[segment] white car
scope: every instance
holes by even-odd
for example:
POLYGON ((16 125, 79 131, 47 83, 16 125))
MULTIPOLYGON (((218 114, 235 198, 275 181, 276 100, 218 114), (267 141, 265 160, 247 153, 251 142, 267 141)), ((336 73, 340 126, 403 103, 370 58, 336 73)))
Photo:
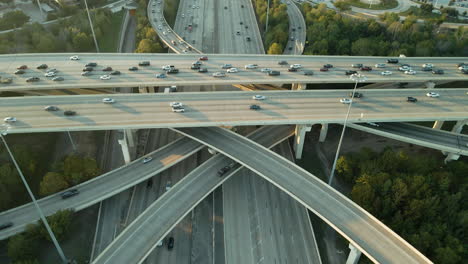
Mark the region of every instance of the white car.
POLYGON ((370 122, 368 122, 366 123, 372 126, 379 127, 380 125, 376 123, 370 122))
POLYGON ((424 68, 433 68, 434 66, 434 65, 430 63, 426 63, 421 66, 424 68))
POLYGON ((340 102, 344 104, 349 104, 353 101, 351 99, 347 98, 344 98, 340 99, 340 102))
POLYGON ((255 100, 265 100, 266 98, 266 96, 260 95, 255 95, 251 98, 255 100))
POLYGON ((111 76, 109 75, 104 75, 100 76, 100 79, 103 80, 110 80, 111 78, 111 76))
POLYGON ((378 68, 385 68, 386 66, 387 65, 383 63, 382 63, 375 64, 375 67, 378 68))
POLYGON ((404 72, 405 74, 410 75, 415 75, 416 73, 416 71, 412 70, 408 70, 404 72))
POLYGON ((236 68, 231 68, 226 70, 228 71, 226 72, 231 73, 236 73, 240 71, 236 68))
POLYGON ((43 76, 48 77, 55 77, 56 76, 55 72, 51 71, 53 72, 48 72, 43 76))
POLYGON ((191 7, 194 9, 197 7, 194 5, 191 7))
POLYGON ((438 98, 440 95, 438 93, 432 92, 428 92, 426 95, 427 97, 438 98))
POLYGON ((243 67, 246 69, 257 69, 258 67, 258 65, 256 64, 248 64, 243 67))
POLYGON ((74 61, 79 60, 80 60, 79 56, 75 55, 74 55, 69 58, 69 59, 74 61))
POLYGON ((399 66, 399 71, 407 71, 411 70, 411 67, 405 66, 401 66, 400 68, 399 66))
POLYGON ((167 35, 166 31, 163 31, 163 35, 167 35))
POLYGON ((294 64, 290 65, 290 68, 299 69, 303 68, 302 67, 302 65, 300 64, 294 64))
POLYGON ((172 107, 178 108, 183 107, 183 104, 179 102, 171 102, 168 104, 172 107))
POLYGON ((59 71, 55 68, 51 68, 45 71, 48 73, 52 72, 56 73, 59 71))
POLYGON ((459 71, 464 70, 468 70, 468 65, 463 65, 457 68, 459 69, 457 70, 461 70, 459 71))
POLYGON ((103 97, 102 102, 106 104, 111 104, 115 103, 115 100, 111 98, 104 98, 103 97))
POLYGON ((152 157, 146 157, 143 159, 143 163, 147 163, 151 161, 152 161, 152 157))
POLYGON ((4 122, 7 123, 13 123, 17 121, 15 117, 6 117, 5 119, 4 117, 4 122))
POLYGON ((225 73, 221 72, 216 72, 211 75, 214 77, 225 77, 226 76, 225 73))
POLYGON ((185 14, 180 15, 182 16, 183 19, 185 16, 185 14))
POLYGON ((381 72, 382 77, 383 76, 387 76, 392 75, 392 72, 390 71, 385 71, 381 72))
POLYGON ((266 73, 270 72, 273 70, 270 68, 263 68, 259 71, 266 73))
POLYGON ((161 30, 162 30, 163 26, 162 28, 162 25, 158 25, 158 29, 161 30))
POLYGON ((172 111, 178 113, 186 112, 185 111, 185 109, 183 108, 172 108, 172 111))
POLYGON ((176 68, 175 67, 174 65, 164 65, 163 67, 162 65, 162 70, 168 71, 172 69, 172 68, 176 68))

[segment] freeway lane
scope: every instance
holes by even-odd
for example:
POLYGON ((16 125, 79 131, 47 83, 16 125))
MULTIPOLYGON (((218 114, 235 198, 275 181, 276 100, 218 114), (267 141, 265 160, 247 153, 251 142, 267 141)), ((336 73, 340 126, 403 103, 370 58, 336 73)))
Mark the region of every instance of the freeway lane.
MULTIPOLYGON (((176 224, 210 193, 230 177, 240 170, 241 166, 235 165, 231 172, 222 177, 217 176, 218 169, 230 164, 232 161, 220 154, 217 154, 191 172, 176 184, 167 192, 151 205, 116 238, 107 249, 102 252, 93 262, 93 264, 103 264, 107 263, 118 264, 123 264, 142 263, 147 256, 161 239, 165 237, 176 224)), ((284 140, 294 134, 293 127, 283 126, 281 127, 264 127, 259 129, 252 133, 250 137, 261 144, 271 147, 284 140)))
MULTIPOLYGON (((209 60, 204 62, 203 67, 208 68, 209 73, 199 73, 190 69, 191 63, 198 59, 199 55, 179 54, 80 54, 81 61, 69 61, 70 54, 32 54, 0 55, 0 76, 13 78, 13 83, 0 85, 0 91, 15 90, 54 89, 79 88, 103 88, 178 85, 214 85, 253 84, 306 83, 353 83, 352 79, 345 75, 345 71, 351 69, 351 64, 356 63, 372 66, 377 63, 385 63, 387 58, 383 57, 320 56, 270 55, 209 55, 209 60), (55 68, 59 71, 57 75, 66 79, 61 82, 55 82, 44 77, 44 70, 38 70, 34 68, 41 63, 45 63, 51 68, 55 68), (302 71, 296 72, 287 72, 287 66, 278 65, 278 60, 286 60, 291 64, 295 63, 302 64, 303 68, 314 71, 314 76, 304 76, 302 71), (210 74, 216 71, 221 71, 221 66, 226 63, 230 63, 235 67, 241 68, 239 73, 228 74, 226 78, 215 78, 210 74), (245 64, 256 63, 261 68, 266 67, 281 71, 281 76, 269 76, 257 69, 249 70, 243 70, 245 64), (161 67, 168 64, 173 65, 180 69, 180 74, 172 74, 164 79, 156 79, 156 74, 162 72, 161 67), (121 75, 112 76, 111 80, 99 80, 100 76, 107 73, 101 70, 108 66, 121 71, 121 75), (90 77, 81 76, 81 72, 84 65, 91 61, 99 63, 90 77), (141 69, 135 72, 127 71, 129 67, 137 65, 139 61, 150 60, 152 65, 148 67, 138 67, 141 69), (16 67, 25 64, 33 69, 27 69, 25 74, 19 75, 14 74, 16 67), (327 63, 332 63, 335 67, 328 72, 320 72, 318 68, 327 63), (41 77, 40 81, 33 83, 26 83, 27 77, 41 77)), ((396 65, 388 65, 384 70, 391 70, 394 74, 390 76, 383 76, 376 70, 364 73, 370 82, 413 82, 459 80, 468 80, 467 76, 456 69, 456 64, 462 62, 468 62, 468 58, 453 57, 447 58, 437 57, 429 58, 399 58, 400 62, 410 64, 418 73, 414 75, 406 75, 398 71, 396 65), (421 65, 428 62, 433 63, 436 67, 446 70, 444 75, 434 75, 429 72, 420 72, 421 65)))
POLYGON ((459 134, 446 131, 429 128, 418 125, 402 123, 379 123, 379 127, 366 124, 348 124, 349 127, 382 136, 406 142, 453 153, 463 155, 468 155, 468 135, 459 134))
POLYGON ((281 189, 286 192, 315 213, 375 262, 384 264, 389 263, 430 263, 432 262, 382 223, 346 197, 300 167, 277 154, 250 140, 225 129, 214 128, 181 128, 176 130, 222 153, 238 162, 274 184, 281 189))
MULTIPOLYGON (((203 145, 187 138, 182 138, 157 150, 147 155, 153 157, 152 161, 146 164, 142 164, 142 158, 138 159, 127 165, 107 173, 101 176, 74 187, 79 189, 80 194, 74 197, 64 200, 57 194, 51 195, 41 199, 38 201, 45 215, 50 215, 59 210, 71 208, 75 210, 81 210, 107 198, 119 192, 135 185, 159 173, 183 160, 203 148, 203 145)), ((25 226, 39 219, 36 211, 31 203, 0 213, 0 224, 9 221, 14 223, 14 227, 0 231, 0 238, 1 240, 24 230, 25 226)))
MULTIPOLYGON (((229 125, 235 126, 246 125, 310 124, 317 123, 342 123, 347 110, 347 105, 339 103, 340 98, 347 97, 351 90, 308 90, 306 91, 273 91, 256 93, 267 96, 266 100, 258 101, 252 100, 253 92, 223 92, 209 93, 199 92, 189 93, 113 95, 117 103, 109 105, 101 102, 104 95, 21 97, 0 98, 0 117, 13 116, 19 121, 10 125, 4 123, 2 130, 6 128, 9 133, 93 130, 109 130, 127 128, 199 127, 229 125), (62 110, 77 110, 77 116, 65 117, 62 111, 50 112, 42 110, 46 105, 56 105, 62 110), (186 113, 173 113, 168 103, 173 101, 183 102, 186 113), (263 109, 256 111, 248 109, 251 104, 258 104, 263 109)), ((394 122, 448 120, 460 120, 468 118, 468 89, 435 89, 431 91, 440 93, 440 98, 430 98, 425 96, 427 89, 406 89, 404 90, 365 90, 363 99, 355 99, 349 120, 354 123, 365 122, 394 122), (418 98, 418 103, 406 103, 406 96, 414 96, 418 98)))

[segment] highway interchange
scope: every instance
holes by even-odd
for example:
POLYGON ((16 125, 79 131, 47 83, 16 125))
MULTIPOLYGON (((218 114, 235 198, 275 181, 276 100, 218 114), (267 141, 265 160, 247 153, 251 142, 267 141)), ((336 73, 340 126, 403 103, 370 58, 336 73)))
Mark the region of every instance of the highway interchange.
MULTIPOLYGON (((344 73, 352 68, 352 64, 360 63, 373 67, 378 63, 385 63, 388 58, 380 57, 322 56, 266 55, 218 55, 208 54, 208 60, 203 62, 202 66, 208 69, 208 73, 201 73, 190 69, 193 62, 197 61, 200 55, 149 54, 80 54, 81 60, 75 61, 69 60, 70 54, 25 54, 21 55, 0 55, 0 77, 5 78, 12 78, 12 84, 0 84, 0 91, 51 89, 132 87, 184 85, 221 85, 244 84, 273 84, 296 83, 355 83, 344 73), (64 81, 58 82, 44 76, 46 70, 39 70, 35 68, 42 63, 46 64, 51 68, 57 68, 57 77, 63 77, 64 81), (227 70, 221 69, 223 64, 231 64, 239 69, 238 73, 227 74, 225 78, 216 78, 211 75, 215 72, 227 70), (168 74, 166 78, 156 78, 157 74, 164 72, 161 67, 165 65, 173 65, 179 70, 179 74, 168 74), (99 65, 92 71, 90 76, 81 76, 83 67, 90 62, 95 62, 99 65), (102 71, 106 67, 121 71, 121 75, 111 75, 110 80, 101 80, 100 76, 110 73, 102 71), (277 65, 283 60, 290 64, 301 64, 303 69, 296 72, 287 72, 288 65, 277 65), (261 71, 261 67, 281 71, 281 76, 271 76, 261 71), (128 67, 137 66, 140 61, 150 61, 151 65, 139 67, 139 71, 129 71, 128 67), (29 69, 25 69, 25 74, 15 75, 16 68, 22 65, 28 65, 29 69), (318 71, 326 64, 332 64, 333 68, 326 72, 318 71), (258 69, 243 69, 246 64, 258 64, 258 69), (38 82, 25 82, 28 77, 40 77, 38 82), (303 70, 312 70, 314 75, 305 75, 303 70)), ((368 72, 362 72, 367 78, 367 82, 414 82, 467 80, 467 75, 460 72, 457 68, 457 64, 466 62, 466 58, 451 57, 451 58, 436 57, 428 58, 400 58, 400 63, 410 64, 417 73, 416 75, 408 75, 398 71, 398 64, 387 64, 386 68, 381 68, 368 72), (419 71, 424 63, 433 63, 435 68, 444 70, 445 74, 435 74, 419 71), (388 77, 380 75, 383 70, 389 70, 394 73, 388 77)), ((242 44, 236 45, 233 39, 221 36, 220 42, 234 45, 233 49, 240 48, 242 44)), ((249 42, 237 40, 245 45, 253 45, 249 42)))
MULTIPOLYGON (((6 116, 15 116, 18 122, 11 124, 3 124, 3 129, 10 133, 93 130, 183 127, 201 127, 225 125, 231 126, 258 125, 333 123, 343 123, 348 105, 340 103, 340 99, 348 97, 351 90, 309 90, 305 91, 277 91, 261 92, 267 100, 252 100, 253 92, 237 92, 150 94, 114 95, 115 104, 103 104, 102 100, 105 96, 92 95, 74 96, 56 96, 0 98, 0 111, 6 116), (173 113, 169 102, 183 102, 185 109, 185 113, 173 113), (44 111, 43 107, 53 105, 59 107, 59 111, 44 111), (63 110, 72 110, 77 112, 76 116, 63 116, 63 110), (251 104, 260 105, 260 110, 249 110, 251 104)), ((466 102, 468 89, 433 89, 440 94, 439 98, 426 97, 427 90, 421 89, 387 90, 365 90, 363 98, 356 98, 349 118, 350 122, 394 122, 448 120, 463 120, 467 118, 468 106, 466 102), (413 103, 406 101, 408 96, 416 97, 419 102, 413 103)))

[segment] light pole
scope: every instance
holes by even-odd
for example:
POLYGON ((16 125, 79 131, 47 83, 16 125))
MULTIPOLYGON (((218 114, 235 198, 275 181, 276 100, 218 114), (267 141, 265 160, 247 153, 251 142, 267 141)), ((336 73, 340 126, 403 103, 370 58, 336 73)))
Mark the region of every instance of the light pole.
POLYGON ((345 131, 347 124, 347 122, 350 112, 354 98, 355 92, 357 88, 357 84, 360 82, 364 82, 368 79, 364 76, 356 73, 356 74, 351 75, 350 78, 355 81, 355 85, 353 90, 352 92, 351 101, 349 104, 346 116, 344 122, 342 131, 337 149, 335 157, 331 171, 329 180, 328 184, 331 186, 333 181, 336 165, 340 150, 345 131))
POLYGON ((96 52, 99 53, 99 48, 96 37, 93 26, 90 14, 87 3, 87 0, 84 0, 87 13, 91 29, 95 45, 96 49, 96 52))
POLYGON ((63 263, 69 263, 62 250, 45 217, 34 196, 22 172, 11 151, 4 137, 5 135, 6 137, 8 128, 6 130, 2 131, 1 130, 0 136, 10 157, 14 164, 22 181, 25 186, 28 193, 31 198, 36 209, 44 225, 52 240, 53 244, 54 244, 63 263))
POLYGON ((269 12, 270 1, 271 0, 268 0, 267 7, 266 21, 265 30, 264 36, 265 38, 268 28, 269 12))

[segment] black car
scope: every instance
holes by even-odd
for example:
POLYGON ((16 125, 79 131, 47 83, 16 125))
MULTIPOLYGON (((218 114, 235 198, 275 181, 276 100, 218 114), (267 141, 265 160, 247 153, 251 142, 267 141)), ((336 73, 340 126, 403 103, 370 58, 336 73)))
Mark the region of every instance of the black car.
POLYGON ((299 70, 296 68, 288 68, 288 72, 296 72, 299 70))
POLYGON ((66 199, 68 198, 76 195, 80 193, 79 192, 77 189, 72 189, 70 190, 69 190, 60 194, 62 198, 62 199, 66 199))
POLYGON ((307 71, 304 71, 304 75, 313 75, 313 71, 309 70, 305 70, 307 71))
POLYGON ((200 66, 198 65, 193 65, 189 68, 192 70, 199 70, 200 68, 200 66))
POLYGON ((268 72, 268 75, 271 76, 279 76, 280 74, 280 72, 278 71, 272 71, 268 72))
POLYGON ((250 109, 253 110, 259 110, 262 108, 258 105, 250 105, 250 109))
POLYGON ((121 73, 122 72, 115 70, 117 71, 113 71, 109 74, 112 75, 120 75, 121 73))
POLYGON ((0 230, 2 230, 10 227, 13 226, 13 222, 7 222, 0 225, 0 230))
POLYGON ((438 70, 434 70, 433 69, 432 74, 436 74, 440 75, 444 74, 444 71, 441 69, 436 69, 438 70))
POLYGON ((280 61, 279 60, 278 65, 288 65, 288 62, 284 60, 280 61))
POLYGON ((168 250, 172 250, 174 246, 174 239, 173 237, 169 237, 167 244, 167 246, 168 250))
POLYGON ((76 115, 76 112, 71 110, 66 110, 65 112, 64 110, 64 115, 67 116, 71 116, 76 115))
POLYGON ((241 5, 241 8, 244 8, 244 5, 241 5))
POLYGON ((460 71, 464 74, 468 74, 468 70, 463 69, 460 71))
POLYGON ((458 63, 457 66, 457 68, 460 67, 467 65, 468 65, 467 63, 458 63))
MULTIPOLYGON (((363 96, 363 94, 358 92, 355 92, 354 95, 354 98, 362 98, 363 96)), ((349 95, 349 97, 352 97, 353 95, 351 92, 349 95)))
POLYGON ((219 170, 218 171, 217 173, 220 178, 222 176, 227 172, 232 168, 230 166, 226 166, 224 167, 219 170))
POLYGON ((407 102, 417 102, 417 99, 413 97, 407 97, 407 102))
POLYGON ((148 61, 142 61, 138 63, 138 66, 150 66, 150 62, 148 61))
POLYGON ((101 71, 112 71, 113 70, 112 67, 106 67, 101 71))
POLYGON ((387 59, 387 63, 394 64, 396 64, 400 61, 397 59, 387 59))
POLYGON ((127 70, 132 71, 137 71, 138 69, 138 67, 134 66, 132 67, 131 67, 127 70))
POLYGON ((82 71, 84 72, 89 71, 87 72, 93 71, 93 68, 91 67, 85 67, 85 69, 84 67, 82 71))
POLYGON ((96 67, 97 65, 97 63, 93 62, 89 62, 91 63, 88 63, 84 66, 87 67, 96 67))
POLYGON ((175 68, 171 68, 171 69, 165 72, 168 74, 175 74, 179 73, 179 70, 175 68))
POLYGON ((329 64, 324 64, 323 67, 326 68, 333 68, 333 65, 329 64))
POLYGON ((26 78, 26 82, 36 82, 40 80, 40 78, 38 77, 31 77, 27 79, 26 78))
POLYGON ((348 70, 344 73, 347 75, 357 74, 357 71, 353 70, 348 70))
POLYGON ((48 65, 46 64, 42 64, 36 67, 38 69, 47 69, 48 67, 48 65))
POLYGON ((206 68, 201 68, 197 71, 200 73, 204 73, 208 72, 208 69, 206 68))
POLYGON ((431 71, 434 70, 430 67, 422 67, 421 70, 424 71, 431 71))
POLYGON ((16 74, 24 74, 25 72, 26 71, 19 69, 21 70, 17 70, 13 73, 16 74))
POLYGON ((250 37, 246 37, 247 42, 248 41, 251 41, 251 38, 250 37))
POLYGON ((191 64, 193 65, 202 65, 202 62, 200 61, 196 61, 191 64))

